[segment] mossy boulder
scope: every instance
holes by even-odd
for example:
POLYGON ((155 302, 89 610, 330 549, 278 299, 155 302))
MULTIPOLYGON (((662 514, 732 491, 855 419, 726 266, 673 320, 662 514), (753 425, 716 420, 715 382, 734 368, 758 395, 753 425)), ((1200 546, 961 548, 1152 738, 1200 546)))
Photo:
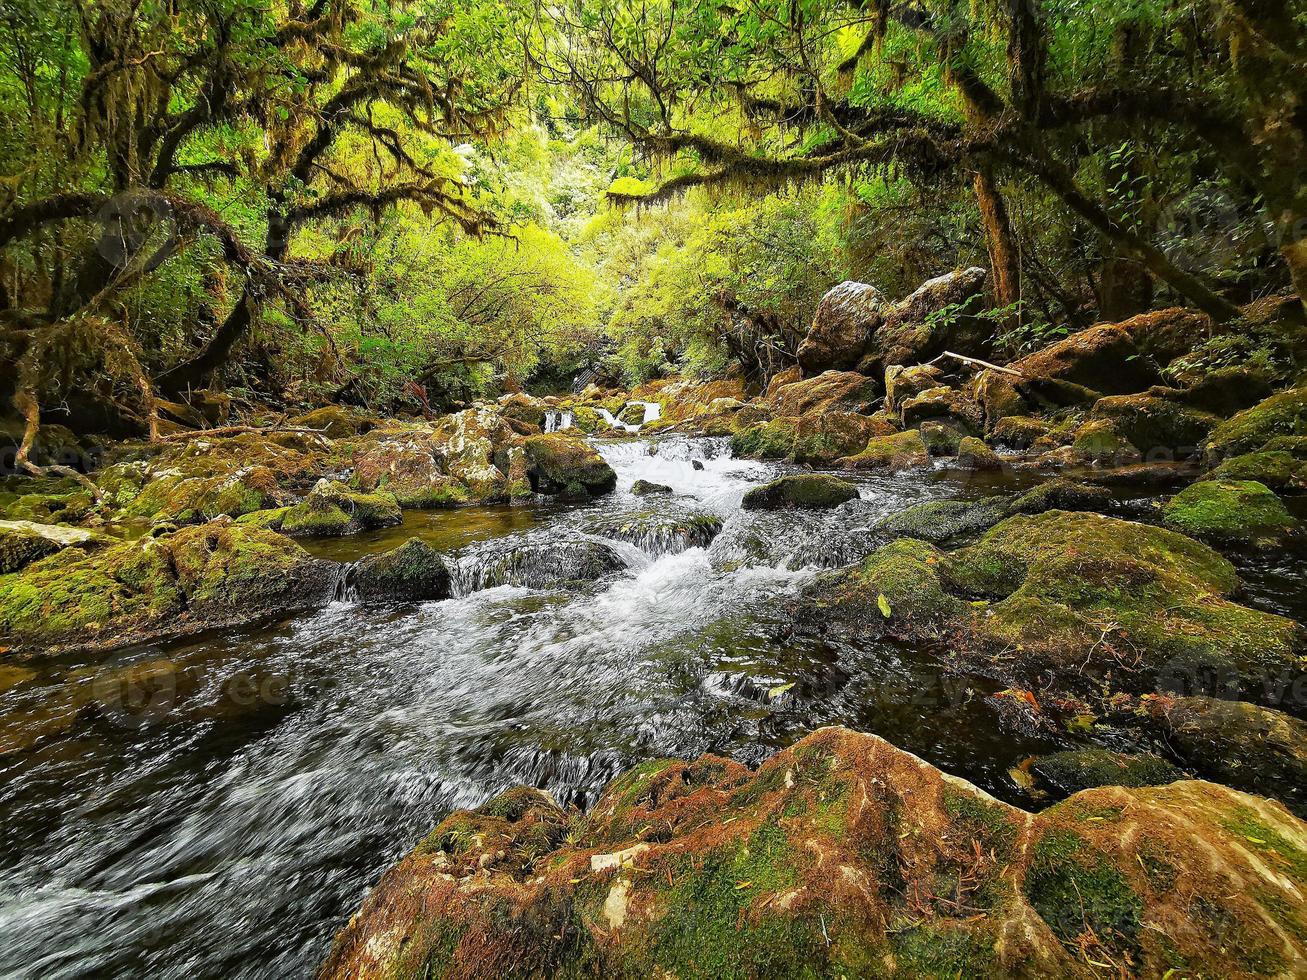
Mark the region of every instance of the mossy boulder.
POLYGON ((1300 387, 1276 394, 1220 424, 1210 435, 1206 447, 1207 458, 1213 463, 1231 457, 1255 451, 1272 439, 1288 436, 1307 436, 1307 387, 1300 387))
POLYGON ((614 491, 617 480, 616 475, 608 464, 590 444, 583 440, 563 434, 528 436, 524 442, 527 465, 527 475, 534 492, 552 495, 583 496, 598 496, 614 491))
POLYGON ((644 762, 611 783, 589 814, 568 813, 536 790, 515 789, 474 810, 455 811, 380 881, 334 943, 320 977, 651 976, 760 978, 802 976, 1100 976, 1107 962, 1128 973, 1158 977, 1181 962, 1187 975, 1300 974, 1307 966, 1307 938, 1299 918, 1307 855, 1307 827, 1278 805, 1209 783, 1184 780, 1165 787, 1088 789, 1038 814, 1015 809, 872 735, 827 727, 768 759, 755 773, 722 757, 644 762))
POLYGON ((797 360, 804 374, 812 376, 831 369, 847 370, 857 364, 872 332, 881 322, 886 299, 874 286, 847 280, 829 290, 821 299, 808 332, 797 349, 797 360))
POLYGON ((617 550, 603 540, 577 539, 495 543, 485 546, 476 546, 449 562, 457 595, 507 585, 530 588, 550 588, 566 583, 591 581, 612 573, 624 571, 627 565, 617 550))
POLYGON ((885 368, 885 411, 896 416, 904 402, 927 391, 941 386, 944 373, 941 368, 931 365, 918 365, 907 367, 895 364, 885 368))
POLYGON ((91 531, 61 526, 40 524, 27 521, 7 521, 0 521, 0 576, 18 571, 34 562, 68 548, 90 550, 112 543, 114 539, 91 531))
POLYGON ((411 538, 403 544, 387 552, 366 557, 358 562, 350 571, 349 584, 357 596, 364 601, 420 601, 445 599, 451 595, 451 574, 443 556, 427 543, 418 538, 411 538))
POLYGON ((1129 394, 1143 391, 1162 382, 1161 374, 1152 360, 1144 356, 1129 332, 1116 325, 1104 324, 1077 332, 1013 363, 1010 367, 1029 380, 1063 382, 1105 394, 1129 394))
POLYGON ((936 421, 929 421, 921 424, 919 432, 929 454, 933 457, 949 457, 956 456, 963 439, 967 437, 965 431, 948 422, 936 421))
POLYGON ((295 417, 289 421, 290 425, 316 431, 333 440, 345 439, 364 434, 377 427, 379 420, 372 416, 348 406, 334 405, 327 405, 295 417))
POLYGON ((914 429, 905 432, 871 439, 859 453, 844 458, 838 462, 842 468, 852 470, 882 470, 890 472, 929 465, 930 459, 928 449, 919 430, 914 429))
POLYGON ((1272 546, 1282 543, 1297 530, 1298 524, 1276 495, 1265 485, 1253 481, 1205 480, 1193 484, 1172 498, 1162 512, 1166 526, 1199 539, 1222 545, 1272 546))
POLYGON ((1168 784, 1184 777, 1184 773, 1170 763, 1151 753, 1128 754, 1096 748, 1058 752, 1038 758, 1030 767, 1038 782, 1062 794, 1069 794, 1101 786, 1120 786, 1133 788, 1168 784))
POLYGON ((631 491, 632 495, 641 496, 668 495, 674 493, 670 486, 655 483, 641 479, 638 479, 632 483, 631 491))
POLYGON ((865 415, 875 410, 880 397, 880 383, 874 379, 852 371, 828 371, 817 376, 777 386, 774 390, 770 387, 766 402, 774 417, 799 416, 830 411, 851 412, 865 415))
POLYGON ((851 483, 833 476, 817 474, 803 474, 786 476, 750 490, 743 496, 742 505, 744 510, 808 509, 831 509, 859 496, 857 487, 851 483))
POLYGON ((1207 436, 1221 422, 1217 416, 1170 399, 1149 394, 1107 396, 1094 404, 1090 419, 1109 422, 1114 432, 1148 457, 1156 458, 1161 453, 1172 459, 1186 459, 1198 455, 1207 436))
POLYGON ((1053 433, 1053 427, 1050 423, 1040 419, 1024 416, 1008 416, 999 419, 993 427, 990 438, 995 445, 1018 450, 1030 449, 1038 440, 1053 433))
POLYGON ((1226 459, 1207 475, 1207 479, 1260 482, 1278 494, 1299 493, 1307 490, 1307 436, 1274 438, 1257 451, 1226 459))
POLYGON ((790 416, 777 418, 736 431, 731 440, 731 452, 734 457, 748 459, 786 459, 793 453, 799 418, 790 416))
POLYGON ((1225 367, 1206 373, 1189 386, 1178 390, 1166 388, 1167 396, 1204 411, 1212 413, 1222 418, 1228 418, 1259 403, 1273 394, 1273 389, 1266 376, 1260 371, 1245 367, 1225 367))
POLYGON ((944 422, 971 435, 978 435, 984 431, 984 416, 980 405, 964 393, 952 387, 939 386, 903 400, 899 409, 899 417, 905 429, 919 428, 922 423, 929 421, 944 422))
POLYGON ((265 466, 247 466, 212 476, 190 476, 180 473, 165 471, 148 480, 122 510, 123 516, 161 523, 182 524, 201 523, 223 516, 236 517, 285 504, 289 495, 281 488, 276 472, 265 466))
POLYGON ((1032 516, 1005 518, 973 544, 956 552, 916 551, 899 541, 871 555, 860 569, 817 587, 816 601, 826 613, 815 625, 840 631, 875 623, 881 632, 911 641, 950 636, 954 655, 1023 687, 1052 676, 1064 689, 1089 691, 1109 677, 1114 687, 1145 692, 1166 688, 1180 678, 1221 678, 1230 690, 1257 701, 1271 697, 1267 677, 1290 685, 1302 678, 1307 631, 1290 619, 1246 608, 1230 600, 1240 583, 1231 564, 1207 546, 1169 530, 1098 515, 1055 510, 1032 516), (923 622, 910 615, 877 618, 878 594, 887 592, 898 576, 905 576, 912 596, 928 596, 933 615, 923 622))
POLYGON ((180 635, 211 627, 246 622, 271 614, 314 605, 324 600, 332 575, 330 563, 316 561, 286 537, 263 529, 217 521, 157 537, 126 542, 88 553, 71 548, 37 562, 16 573, 0 577, 0 643, 26 653, 49 653, 72 648, 104 648, 180 635))
POLYGON ((1070 459, 1093 462, 1109 466, 1128 465, 1141 460, 1141 452, 1118 429, 1114 423, 1105 419, 1091 419, 1076 429, 1070 447, 1070 459))
POLYGON ((1246 702, 1199 694, 1164 693, 1144 697, 1135 713, 1169 750, 1200 775, 1243 790, 1281 799, 1300 815, 1307 815, 1307 723, 1280 710, 1246 702))
POLYGON ((979 438, 968 436, 961 440, 958 447, 956 464, 959 468, 973 470, 997 470, 1002 468, 1003 464, 1002 458, 979 438))
POLYGON ((829 411, 809 414, 799 418, 795 427, 791 458, 796 462, 823 466, 860 451, 871 438, 892 433, 894 429, 881 418, 849 412, 829 411))
POLYGON ((987 530, 1009 515, 1009 502, 999 499, 979 501, 965 501, 949 500, 929 501, 915 505, 881 520, 872 528, 876 533, 896 537, 907 537, 938 544, 966 535, 987 530))

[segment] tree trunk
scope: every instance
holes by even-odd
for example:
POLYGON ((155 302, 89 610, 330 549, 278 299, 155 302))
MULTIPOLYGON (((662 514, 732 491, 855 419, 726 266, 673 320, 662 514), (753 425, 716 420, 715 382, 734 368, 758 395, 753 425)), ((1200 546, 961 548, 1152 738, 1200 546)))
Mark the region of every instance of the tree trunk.
POLYGON ((1019 262, 1017 249, 1006 205, 989 165, 985 164, 975 173, 974 186, 984 230, 991 268, 991 286, 996 307, 1007 307, 1019 301, 1021 295, 1019 262))
POLYGON ((160 374, 155 380, 156 389, 173 398, 189 389, 201 388, 205 386, 210 375, 227 362, 235 345, 244 335, 253 319, 254 299, 247 292, 241 298, 204 348, 192 358, 160 374))
POLYGON ((1153 284, 1150 276, 1139 262, 1128 257, 1110 256, 1104 260, 1101 270, 1098 298, 1100 316, 1104 321, 1115 322, 1127 319, 1150 308, 1153 301, 1153 284))

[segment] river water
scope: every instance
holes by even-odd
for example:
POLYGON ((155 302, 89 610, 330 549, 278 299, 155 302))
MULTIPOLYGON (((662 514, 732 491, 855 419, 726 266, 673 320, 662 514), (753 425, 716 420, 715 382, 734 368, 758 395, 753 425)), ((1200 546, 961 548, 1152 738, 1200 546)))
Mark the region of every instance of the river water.
POLYGON ((54 705, 76 700, 78 723, 28 750, 0 756, 0 974, 7 976, 291 977, 309 975, 370 885, 452 808, 477 804, 510 785, 528 782, 567 804, 589 806, 610 777, 646 758, 719 752, 753 764, 820 725, 840 723, 877 734, 1008 799, 1018 799, 1007 769, 1055 744, 1002 732, 984 698, 995 686, 979 679, 942 677, 929 659, 900 646, 836 647, 790 634, 783 605, 822 569, 858 559, 870 546, 866 529, 879 517, 926 499, 1016 492, 1016 483, 940 471, 891 477, 860 476, 862 498, 831 514, 741 513, 742 493, 783 467, 731 459, 723 441, 668 438, 600 443, 620 479, 617 493, 595 504, 410 513, 403 528, 310 545, 319 555, 345 561, 419 535, 474 566, 480 554, 511 543, 583 540, 597 518, 649 508, 661 516, 707 511, 726 525, 713 544, 672 553, 620 545, 625 570, 567 588, 494 587, 442 602, 383 607, 343 602, 289 621, 118 654, 88 674, 78 661, 53 663, 36 686, 9 693, 0 738, 46 721, 54 705), (161 664, 166 684, 139 702, 115 702, 115 685, 94 684, 126 666, 161 664), (637 478, 670 485, 674 496, 635 498, 629 490, 637 478))

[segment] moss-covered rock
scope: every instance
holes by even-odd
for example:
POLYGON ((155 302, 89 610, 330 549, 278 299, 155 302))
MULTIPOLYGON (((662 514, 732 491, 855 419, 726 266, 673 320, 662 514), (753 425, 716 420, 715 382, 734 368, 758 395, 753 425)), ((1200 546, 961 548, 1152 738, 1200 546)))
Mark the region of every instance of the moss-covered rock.
POLYGON ((961 440, 958 447, 956 464, 959 468, 975 470, 997 470, 1002 468, 1003 464, 1002 458, 979 438, 968 436, 961 440))
POLYGON ((828 603, 820 628, 840 631, 876 620, 877 597, 901 565, 915 595, 930 596, 930 608, 947 614, 946 622, 934 619, 923 625, 912 617, 889 616, 880 630, 913 642, 949 635, 954 654, 1023 687, 1052 678, 1066 690, 1089 690, 1109 676, 1116 687, 1147 692, 1165 688, 1179 678, 1221 678, 1228 688, 1254 701, 1271 697, 1267 677, 1291 684, 1303 677, 1304 628, 1292 620, 1240 606, 1229 599, 1240 585, 1232 565, 1208 547, 1173 531, 1102 516, 1053 510, 1039 515, 1007 517, 972 545, 952 553, 911 553, 902 541, 874 553, 863 567, 817 589, 817 601, 828 603))
POLYGON ((870 440, 860 453, 846 457, 838 462, 842 468, 852 470, 883 470, 891 472, 928 465, 930 460, 929 453, 919 430, 915 429, 893 435, 877 437, 870 440))
POLYGON ((326 599, 325 589, 332 576, 330 563, 316 561, 289 539, 259 528, 218 521, 158 537, 126 542, 89 553, 70 548, 0 579, 0 644, 30 653, 76 648, 105 648, 254 620, 268 614, 313 605, 326 599))
POLYGON ((1140 460, 1141 453, 1117 428, 1112 421, 1104 419, 1091 419, 1076 429, 1069 453, 1073 459, 1098 463, 1111 466, 1127 465, 1140 460))
POLYGON ((770 388, 766 403, 774 416, 799 416, 830 411, 836 411, 868 414, 875 410, 880 394, 879 382, 862 374, 850 371, 828 371, 817 376, 770 388))
POLYGON ((1113 431, 1145 455, 1155 458, 1162 453, 1173 459, 1185 459, 1198 455, 1207 436, 1221 422, 1217 416, 1167 398, 1146 394, 1107 396, 1094 404, 1090 420, 1102 420, 1111 424, 1113 431))
POLYGON ((885 370, 885 411, 897 416, 903 403, 909 399, 942 385, 944 374, 943 370, 933 365, 918 365, 907 367, 900 365, 890 365, 885 370))
POLYGON ((519 543, 511 541, 472 548, 449 563, 456 591, 460 594, 507 585, 532 588, 549 588, 566 583, 591 581, 612 573, 623 571, 628 567, 620 554, 608 542, 592 539, 579 539, 519 543))
POLYGON ((174 472, 164 472, 148 480, 136 495, 121 509, 125 517, 145 519, 157 523, 187 524, 205 522, 221 516, 235 517, 285 504, 288 496, 282 489, 275 473, 265 466, 249 466, 212 476, 190 476, 174 472))
POLYGON ((445 599, 451 595, 451 574, 443 556, 420 538, 411 538, 403 544, 385 553, 366 557, 358 562, 350 572, 349 584, 360 599, 367 601, 420 601, 445 599))
POLYGON ((1001 498, 976 502, 951 500, 927 501, 885 518, 876 524, 873 529, 876 533, 896 537, 908 537, 939 544, 967 535, 987 530, 1008 516, 1009 504, 1001 498))
POLYGON ((1102 512, 1111 506, 1113 498, 1106 489, 1062 478, 1047 481, 1017 497, 1008 507, 1008 515, 1025 514, 1030 515, 1052 510, 1102 512))
POLYGON ((1018 450, 1030 449, 1038 440, 1053 433, 1053 426, 1044 420, 1023 416, 1007 416, 999 419, 992 429, 990 439, 996 445, 1018 450))
POLYGON ((1288 436, 1307 436, 1307 387, 1299 387, 1272 396, 1220 424, 1210 435, 1206 448, 1208 459, 1213 462, 1255 451, 1274 438, 1288 436))
POLYGON ((746 510, 770 510, 791 508, 810 509, 830 509, 859 496, 857 487, 853 484, 832 476, 817 474, 802 474, 786 476, 750 490, 743 496, 742 507, 746 510))
POLYGON ((859 452, 871 438, 892 433, 894 429, 883 420, 872 416, 847 412, 830 411, 810 414, 799 418, 794 429, 794 439, 791 457, 795 462, 820 466, 832 463, 846 456, 859 452))
POLYGON ((1116 325, 1099 325, 1073 334, 1015 362, 1010 367, 1028 379, 1065 382, 1106 394, 1127 394, 1143 391, 1162 382, 1160 372, 1151 360, 1143 356, 1130 333, 1116 325))
POLYGON ((1307 489, 1307 436, 1294 437, 1282 437, 1271 440, 1257 451, 1225 459, 1205 478, 1209 479, 1259 482, 1279 494, 1300 493, 1307 489))
POLYGON ((1166 526, 1199 539, 1223 545, 1271 546, 1281 543, 1297 530, 1297 522, 1274 493, 1263 484, 1251 481, 1205 480, 1194 484, 1179 493, 1168 502, 1163 511, 1166 526))
POLYGON ((962 441, 966 436, 965 432, 948 422, 931 421, 922 423, 918 430, 929 454, 933 457, 949 457, 956 456, 962 441))
POLYGON ((636 767, 610 784, 590 814, 568 814, 535 790, 515 789, 474 811, 456 811, 383 878, 338 937, 320 973, 321 977, 648 976, 753 978, 803 976, 1100 976, 1107 962, 1128 973, 1158 977, 1181 962, 1187 975, 1299 974, 1307 965, 1307 938, 1300 921, 1307 828, 1280 806, 1215 785, 1187 780, 1158 788, 1087 790, 1037 815, 1012 808, 875 737, 824 728, 750 772, 732 761, 707 755, 691 763, 660 759, 636 767))
POLYGON ((91 531, 61 526, 40 524, 27 521, 0 521, 0 576, 18 571, 34 562, 68 548, 90 550, 112 543, 113 539, 91 531))
POLYGON ((731 450, 733 457, 745 459, 786 459, 793 453, 798 422, 798 417, 780 417, 741 430, 732 435, 731 450))
POLYGON ((919 428, 924 422, 933 421, 944 422, 970 435, 980 434, 984 429, 984 416, 980 405, 961 391, 947 386, 939 386, 903 400, 899 409, 899 417, 905 429, 919 428))
POLYGON ((1168 762, 1150 753, 1133 755, 1096 748, 1058 752, 1038 758, 1030 768, 1039 782, 1062 794, 1069 794, 1101 786, 1120 786, 1133 788, 1168 784, 1184 777, 1183 772, 1168 762))
POLYGON ((641 496, 667 495, 674 493, 670 486, 655 483, 641 479, 638 479, 632 483, 631 491, 632 495, 641 496))
POLYGON ((614 491, 616 485, 616 474, 591 445, 583 440, 562 434, 549 434, 527 437, 525 445, 528 478, 534 492, 553 495, 598 496, 614 491))
POLYGON ((316 431, 333 440, 345 439, 364 434, 377 427, 379 420, 372 416, 349 406, 335 405, 327 405, 300 415, 290 420, 290 425, 316 431))
MULTIPOLYGON (((1204 695, 1161 693, 1143 697, 1135 715, 1142 717, 1163 745, 1197 773, 1239 789, 1283 800, 1300 815, 1307 815, 1307 723, 1277 709, 1204 695)), ((1291 690, 1285 688, 1286 700, 1293 697, 1291 690)))

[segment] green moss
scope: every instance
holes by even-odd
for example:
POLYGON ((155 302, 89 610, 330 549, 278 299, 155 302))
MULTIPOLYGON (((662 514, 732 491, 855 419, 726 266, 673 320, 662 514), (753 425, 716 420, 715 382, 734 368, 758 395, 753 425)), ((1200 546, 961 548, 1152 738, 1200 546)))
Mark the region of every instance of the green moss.
POLYGON ((1031 767, 1038 777, 1062 792, 1074 793, 1084 789, 1108 785, 1135 787, 1167 784, 1183 777, 1183 773, 1164 760, 1150 754, 1130 755, 1099 749, 1086 749, 1055 753, 1041 758, 1031 767))
POLYGON ((1271 490, 1261 483, 1245 481, 1207 480, 1193 484, 1174 497, 1164 508, 1164 521, 1168 527, 1204 540, 1230 545, 1239 544, 1273 544, 1281 541, 1296 529, 1297 522, 1271 490))
POLYGON ((738 458, 771 459, 782 459, 790 457, 795 449, 797 418, 791 417, 781 417, 740 431, 732 437, 731 446, 732 455, 738 458))
POLYGON ((1245 807, 1237 807, 1230 815, 1221 820, 1221 827, 1241 838, 1239 843, 1264 857, 1275 855, 1270 861, 1288 874, 1300 886, 1307 885, 1307 852, 1286 838, 1259 818, 1255 812, 1245 807))
POLYGON ((1221 424, 1212 432, 1207 443, 1207 452, 1210 459, 1217 460, 1252 452, 1276 437, 1307 435, 1307 388, 1297 388, 1274 395, 1251 408, 1239 413, 1221 424))
POLYGON ((919 430, 913 429, 905 432, 870 439, 861 453, 843 459, 842 464, 847 469, 886 469, 893 470, 917 466, 926 466, 929 462, 929 453, 919 430))
POLYGON ((894 933, 891 940, 891 949, 895 959, 895 975, 948 979, 1001 976, 1003 972, 992 942, 982 932, 960 928, 949 928, 946 924, 921 926, 894 933))
POLYGON ((539 493, 581 496, 589 495, 596 496, 610 492, 616 488, 616 474, 590 444, 583 440, 563 433, 528 436, 524 442, 528 476, 533 489, 539 493))
POLYGON ((743 498, 742 507, 746 510, 796 508, 804 509, 830 509, 859 496, 857 487, 853 484, 832 476, 820 474, 804 474, 787 476, 748 491, 743 498))
POLYGON ((879 534, 908 537, 939 544, 955 538, 989 529, 1005 517, 1008 509, 1005 502, 997 500, 973 502, 969 501, 941 500, 922 503, 890 516, 879 522, 874 529, 879 534))
POLYGON ((1210 479, 1221 481, 1253 481, 1265 485, 1275 492, 1296 491, 1307 487, 1307 461, 1286 450, 1264 450, 1230 458, 1224 461, 1211 472, 1210 479))
POLYGON ((911 539, 901 539, 881 548, 866 559, 857 576, 861 594, 869 615, 884 616, 878 608, 880 595, 885 597, 890 609, 890 617, 883 617, 893 626, 900 626, 905 619, 917 627, 938 622, 961 611, 964 604, 944 591, 939 574, 941 554, 929 544, 911 539))
POLYGON ((333 503, 322 500, 310 500, 287 509, 282 517, 281 532, 293 536, 339 536, 349 534, 358 527, 353 518, 333 503))
POLYGON ((983 851, 993 852, 999 862, 1008 862, 1014 855, 1018 832, 1017 825, 1008 809, 997 803, 985 799, 976 794, 954 789, 946 789, 942 795, 942 801, 945 811, 964 833, 981 842, 983 851))
POLYGON ((1120 872, 1086 844, 1083 838, 1071 831, 1052 829, 1045 832, 1034 846, 1032 860, 1023 885, 1027 899, 1069 950, 1078 948, 1077 938, 1091 929, 1101 944, 1120 953, 1136 950, 1144 905, 1120 872))

